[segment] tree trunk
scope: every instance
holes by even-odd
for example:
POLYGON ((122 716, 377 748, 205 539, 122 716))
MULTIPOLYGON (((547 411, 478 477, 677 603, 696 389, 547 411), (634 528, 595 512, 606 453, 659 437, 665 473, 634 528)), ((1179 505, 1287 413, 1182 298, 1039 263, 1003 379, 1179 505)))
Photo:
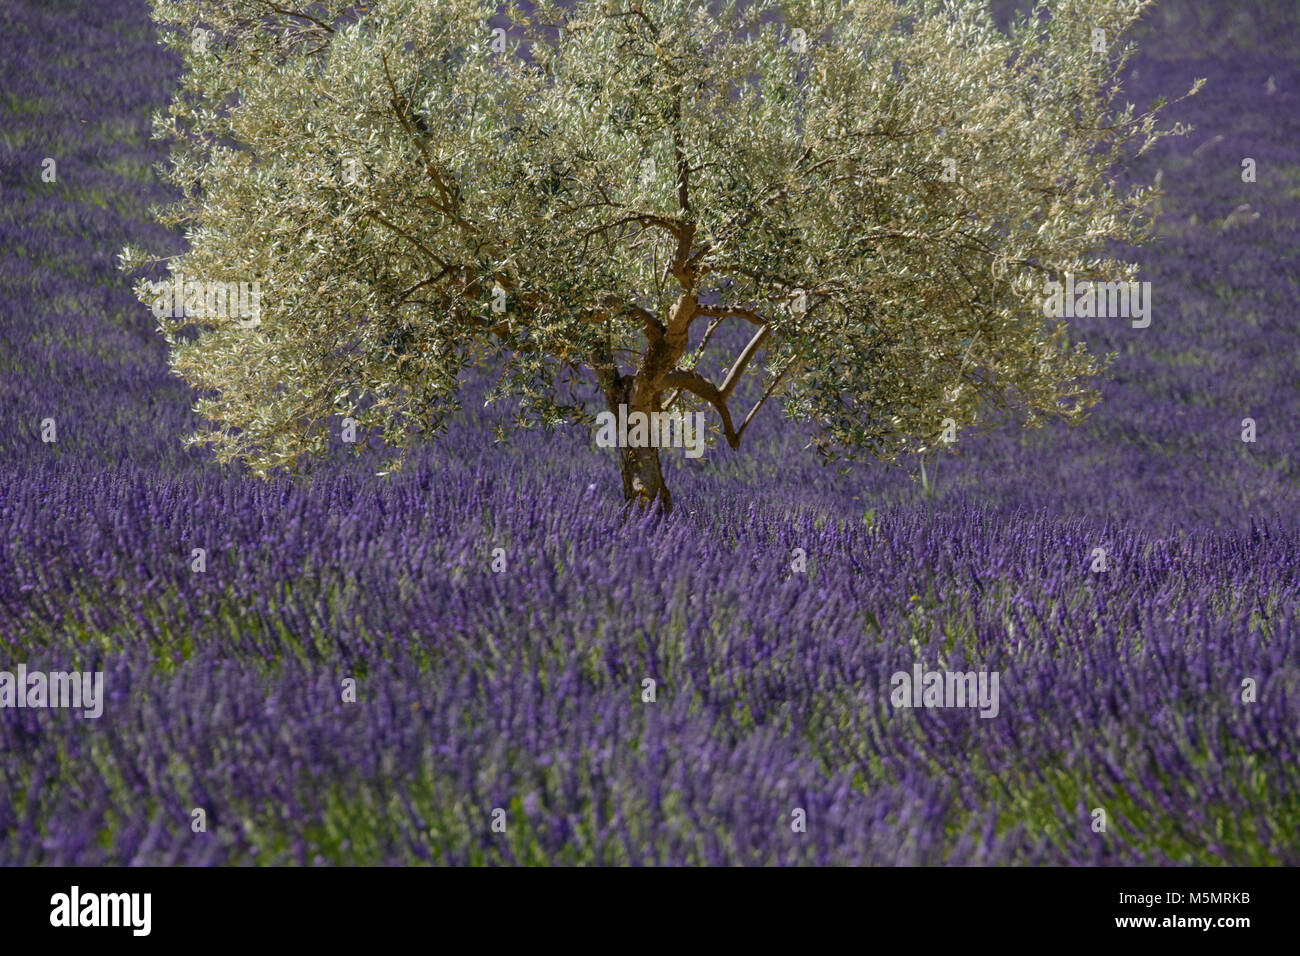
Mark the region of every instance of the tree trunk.
MULTIPOLYGON (((661 505, 665 514, 670 513, 674 503, 663 477, 658 448, 654 447, 619 448, 619 458, 624 497, 629 504, 634 502, 642 507, 652 507, 657 503, 661 505)), ((630 376, 622 381, 614 394, 610 395, 608 400, 611 411, 617 418, 620 404, 626 405, 629 415, 636 410, 631 401, 631 383, 630 376)), ((647 414, 658 409, 639 409, 647 414)))
POLYGON ((659 449, 653 447, 621 449, 621 466, 625 499, 636 502, 642 506, 652 506, 657 502, 661 504, 665 513, 670 513, 673 505, 672 497, 664 481, 660 465, 659 449))

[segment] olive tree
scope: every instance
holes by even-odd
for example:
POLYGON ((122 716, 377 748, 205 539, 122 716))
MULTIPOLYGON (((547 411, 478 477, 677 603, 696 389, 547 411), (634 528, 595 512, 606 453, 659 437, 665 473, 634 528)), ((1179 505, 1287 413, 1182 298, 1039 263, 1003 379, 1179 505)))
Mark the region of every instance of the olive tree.
MULTIPOLYGON (((644 414, 686 409, 715 416, 713 429, 734 449, 764 404, 778 401, 790 419, 812 421, 813 447, 828 458, 870 455, 888 461, 936 447, 946 429, 984 425, 995 408, 1033 425, 1054 417, 1077 422, 1096 401, 1095 377, 1105 365, 1042 308, 1042 283, 1060 275, 1128 282, 1137 273, 1111 250, 1150 238, 1151 188, 1115 184, 1115 165, 1173 131, 1121 99, 1118 78, 1132 45, 1118 43, 1148 4, 1142 0, 1060 0, 1000 30, 978 1, 599 0, 500 6, 481 0, 320 0, 154 0, 159 35, 185 60, 178 93, 154 126, 174 147, 164 172, 180 194, 159 220, 186 233, 188 251, 166 260, 173 280, 255 281, 261 299, 254 319, 192 296, 189 307, 156 309, 175 371, 199 390, 197 409, 212 425, 191 439, 264 475, 322 454, 342 416, 392 447, 396 468, 415 437, 436 433, 455 409, 467 367, 489 365, 498 376, 490 398, 515 397, 519 427, 591 421, 590 399, 644 414), (705 354, 729 341, 724 376, 701 372, 705 354)), ((625 497, 672 506, 655 446, 619 450, 625 497)), ((125 269, 162 261, 125 249, 125 269)), ((136 293, 156 306, 159 287, 141 280, 136 293)))

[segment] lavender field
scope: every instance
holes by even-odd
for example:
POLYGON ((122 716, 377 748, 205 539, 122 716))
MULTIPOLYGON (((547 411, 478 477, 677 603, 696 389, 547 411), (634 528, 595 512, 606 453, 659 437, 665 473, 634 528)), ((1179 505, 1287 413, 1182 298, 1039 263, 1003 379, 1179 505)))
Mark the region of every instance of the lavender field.
POLYGON ((116 264, 124 243, 181 249, 185 240, 150 223, 148 208, 169 198, 153 169, 166 149, 149 138, 149 115, 171 96, 179 63, 156 45, 144 0, 8 0, 0 19, 0 671, 103 671, 103 713, 7 706, 0 710, 0 863, 11 865, 691 864, 1054 865, 1300 864, 1300 45, 1300 12, 1289 2, 1236 5, 1169 0, 1144 25, 1126 90, 1140 105, 1208 78, 1201 93, 1168 109, 1195 132, 1163 141, 1120 175, 1164 184, 1159 241, 1133 253, 1154 293, 1149 328, 1109 318, 1074 320, 1092 350, 1116 354, 1100 403, 1083 426, 965 436, 918 481, 911 468, 821 466, 802 432, 768 409, 737 453, 720 443, 700 459, 666 458, 677 506, 671 517, 625 513, 613 454, 579 426, 494 440, 511 411, 471 400, 447 433, 390 480, 342 449, 305 477, 258 480, 181 444, 198 426, 190 390, 170 374, 157 324, 116 264), (915 667, 1000 673, 999 711, 892 707, 890 675, 915 667), (1255 160, 1257 181, 1243 182, 1242 159, 1255 160))

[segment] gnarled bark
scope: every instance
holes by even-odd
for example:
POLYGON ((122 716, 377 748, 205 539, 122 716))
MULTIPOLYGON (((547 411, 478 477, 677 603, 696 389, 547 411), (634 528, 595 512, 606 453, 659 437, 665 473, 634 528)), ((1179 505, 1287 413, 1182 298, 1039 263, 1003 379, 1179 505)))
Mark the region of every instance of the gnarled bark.
MULTIPOLYGON (((645 507, 651 507, 658 503, 665 513, 670 513, 673 505, 672 496, 663 478, 658 447, 621 447, 619 451, 620 470, 625 501, 645 507)), ((611 413, 618 417, 620 404, 627 406, 629 416, 634 411, 650 412, 659 410, 657 401, 650 402, 648 407, 639 407, 633 400, 632 376, 624 376, 617 387, 606 393, 611 413)))

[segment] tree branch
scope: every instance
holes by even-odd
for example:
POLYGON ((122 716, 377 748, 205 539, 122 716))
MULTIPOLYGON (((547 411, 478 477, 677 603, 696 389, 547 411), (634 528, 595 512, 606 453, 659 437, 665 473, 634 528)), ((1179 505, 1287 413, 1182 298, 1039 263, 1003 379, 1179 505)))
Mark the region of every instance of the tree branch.
POLYGON ((725 436, 731 448, 737 449, 746 430, 764 403, 769 399, 785 376, 799 363, 792 360, 772 381, 762 396, 752 408, 738 430, 734 428, 730 413, 726 403, 727 395, 697 372, 686 370, 673 370, 666 375, 663 381, 666 386, 688 391, 713 405, 720 415, 725 436))
POLYGON ((405 239, 416 247, 441 268, 447 268, 447 262, 432 252, 420 241, 395 224, 389 222, 373 210, 367 210, 366 215, 370 218, 378 222, 399 236, 405 239))
POLYGON ((679 388, 688 391, 709 402, 716 408, 720 416, 728 444, 734 449, 739 448, 740 434, 735 431, 725 399, 718 388, 697 372, 686 370, 674 370, 666 374, 663 381, 666 386, 679 388))
POLYGON ((723 399, 728 398, 755 355, 771 331, 771 326, 764 325, 750 340, 729 372, 720 389, 723 399))
POLYGON ((330 33, 336 32, 333 27, 318 19, 302 12, 284 9, 270 0, 262 0, 262 3, 280 15, 308 21, 325 30, 330 33))
POLYGON ((799 363, 793 360, 774 379, 764 394, 753 407, 743 423, 738 434, 737 439, 742 435, 761 407, 773 393, 786 374, 799 363))
POLYGON ((634 223, 640 224, 644 227, 655 226, 662 228, 675 238, 679 238, 685 225, 656 216, 644 214, 631 214, 623 217, 613 222, 595 226, 576 237, 578 241, 593 235, 606 232, 619 226, 634 223))
POLYGON ((757 325, 766 325, 765 321, 754 311, 749 309, 728 307, 715 307, 703 306, 696 311, 698 315, 720 319, 724 318, 735 317, 743 319, 757 325))
POLYGON ((397 90, 386 57, 386 53, 380 53, 385 75, 391 94, 390 103, 400 124, 420 152, 424 160, 426 173, 438 191, 442 201, 440 209, 458 226, 473 233, 477 233, 477 229, 456 211, 457 204, 450 190, 440 175, 422 139, 411 126, 407 116, 409 105, 397 90))

